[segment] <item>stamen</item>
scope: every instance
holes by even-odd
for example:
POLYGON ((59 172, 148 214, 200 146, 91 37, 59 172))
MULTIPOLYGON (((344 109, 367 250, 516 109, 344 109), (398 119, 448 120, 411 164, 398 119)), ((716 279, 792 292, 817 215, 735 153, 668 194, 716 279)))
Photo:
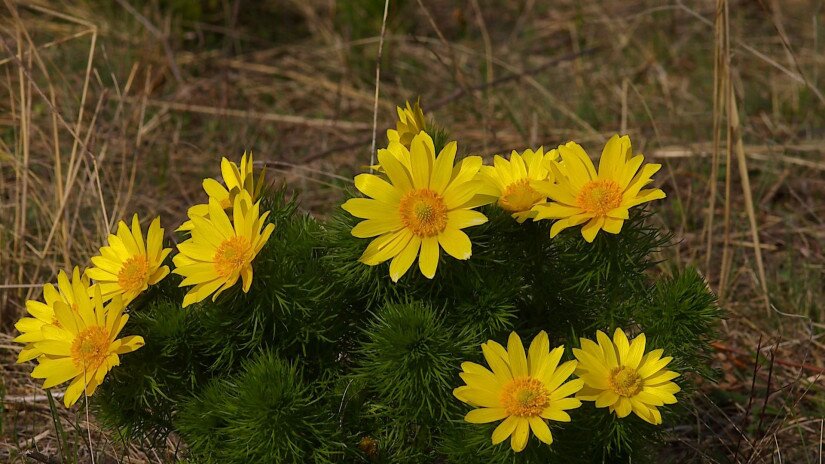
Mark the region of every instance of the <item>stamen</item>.
POLYGON ((447 208, 442 196, 431 190, 427 189, 420 189, 408 192, 401 200, 399 206, 399 211, 403 224, 415 234, 420 237, 429 237, 437 235, 446 228, 447 218, 447 208))
POLYGON ((620 396, 629 397, 635 396, 637 394, 642 390, 642 380, 635 369, 628 367, 617 367, 610 372, 609 383, 613 391, 620 396))
POLYGON ((618 183, 609 179, 600 179, 590 181, 583 186, 578 195, 576 200, 579 207, 589 213, 599 216, 604 215, 610 211, 620 206, 622 199, 622 191, 618 183))
POLYGON ((521 377, 513 380, 504 387, 500 396, 500 400, 509 415, 524 417, 534 417, 539 415, 549 405, 549 393, 544 385, 540 380, 529 377, 521 377))
POLYGON ((542 194, 533 189, 530 185, 530 180, 525 178, 514 182, 506 187, 498 201, 499 206, 506 211, 511 212, 520 212, 529 210, 533 206, 545 198, 542 194))
POLYGON ((218 275, 224 278, 228 277, 234 273, 238 272, 252 261, 253 256, 251 244, 247 238, 242 236, 234 236, 223 241, 216 250, 213 260, 218 275))
POLYGON ((77 334, 71 348, 71 357, 76 367, 80 368, 87 372, 92 372, 102 365, 109 354, 109 345, 110 347, 109 333, 104 327, 98 326, 91 326, 77 334))
POLYGON ((145 255, 135 255, 124 262, 118 275, 118 285, 126 292, 137 292, 141 291, 148 281, 149 275, 149 263, 145 255))

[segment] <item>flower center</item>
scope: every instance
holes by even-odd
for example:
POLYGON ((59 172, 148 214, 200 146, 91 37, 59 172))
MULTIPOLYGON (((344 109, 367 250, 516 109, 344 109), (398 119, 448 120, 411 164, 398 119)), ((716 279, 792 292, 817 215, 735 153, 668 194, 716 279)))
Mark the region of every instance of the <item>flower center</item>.
POLYGON ((622 191, 619 185, 615 181, 607 179, 600 179, 590 181, 583 186, 576 199, 578 206, 587 212, 597 215, 604 215, 611 210, 620 206, 622 199, 622 191))
POLYGON ((217 249, 213 258, 216 271, 221 278, 226 278, 234 273, 238 272, 252 261, 253 256, 252 249, 250 242, 246 237, 240 236, 234 236, 223 241, 217 249))
POLYGON ((639 393, 642 389, 642 380, 635 369, 627 367, 617 367, 610 372, 609 383, 614 392, 619 395, 625 397, 632 397, 639 393))
POLYGON ((109 333, 103 326, 91 326, 77 334, 71 347, 71 357, 76 367, 83 369, 86 372, 91 373, 103 364, 109 353, 110 342, 109 337, 109 333))
POLYGON ((134 255, 124 262, 118 275, 118 285, 126 292, 139 292, 146 286, 149 276, 149 263, 145 255, 134 255))
POLYGON ((507 186, 498 201, 499 206, 503 209, 509 212, 520 212, 528 210, 537 203, 546 198, 531 187, 529 179, 525 178, 514 182, 507 186))
POLYGON ((400 199, 399 210, 403 225, 419 237, 427 237, 436 236, 445 229, 447 222, 447 207, 442 196, 429 189, 421 189, 408 192, 400 199))
POLYGON ((229 197, 228 197, 226 198, 225 198, 220 201, 220 205, 222 209, 226 210, 232 207, 232 204, 229 197))
POLYGON ((534 417, 539 415, 549 404, 549 393, 542 382, 537 379, 529 377, 521 377, 513 380, 504 387, 500 395, 500 401, 505 408, 508 415, 524 417, 534 417))

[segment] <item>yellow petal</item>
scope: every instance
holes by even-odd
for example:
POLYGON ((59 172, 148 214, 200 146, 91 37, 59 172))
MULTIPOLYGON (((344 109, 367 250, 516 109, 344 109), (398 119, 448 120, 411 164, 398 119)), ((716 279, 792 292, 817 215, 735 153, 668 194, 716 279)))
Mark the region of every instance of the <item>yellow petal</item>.
POLYGON ((377 176, 370 174, 359 174, 354 180, 356 188, 369 197, 388 204, 398 204, 401 198, 401 191, 377 176))
POLYGON ((391 218, 371 219, 367 219, 358 223, 352 230, 351 232, 354 237, 361 238, 367 238, 376 236, 390 232, 394 232, 399 230, 404 227, 399 218, 389 217, 391 218))
POLYGON ((447 144, 442 150, 435 162, 433 168, 432 176, 430 182, 430 189, 438 193, 443 193, 450 181, 456 153, 457 149, 457 145, 454 141, 447 144))
POLYGON ((507 415, 505 408, 482 408, 469 411, 465 416, 465 421, 476 424, 480 424, 492 422, 504 419, 507 415))
POLYGON ((630 400, 624 397, 619 397, 619 399, 614 406, 614 410, 619 418, 623 418, 630 414, 632 410, 632 406, 630 400))
POLYGON ((605 219, 603 216, 592 218, 588 223, 583 226, 581 232, 583 237, 587 242, 591 243, 595 238, 598 232, 602 227, 604 225, 605 219))
POLYGON ((625 163, 625 153, 629 147, 629 139, 625 137, 620 138, 618 135, 613 135, 605 145, 599 162, 598 177, 601 179, 606 179, 619 180, 625 163))
POLYGON ((86 382, 83 375, 78 375, 65 391, 64 396, 64 405, 68 408, 75 404, 85 390, 86 382))
POLYGON ((620 219, 616 219, 609 217, 604 217, 604 224, 602 228, 603 231, 613 234, 617 234, 621 231, 624 221, 625 220, 620 219))
POLYGON ((473 404, 483 407, 490 408, 500 408, 501 406, 498 395, 489 391, 470 387, 470 388, 462 391, 461 394, 462 398, 473 404))
POLYGON ((487 222, 487 217, 483 214, 477 211, 464 209, 459 209, 457 210, 449 211, 447 214, 447 228, 461 229, 482 224, 487 222))
POLYGON ((511 436, 511 447, 516 452, 521 452, 526 446, 529 436, 529 431, 530 429, 528 420, 525 418, 518 418, 515 429, 511 436))
POLYGON ((551 401, 555 401, 572 395, 581 390, 584 385, 584 381, 581 379, 575 379, 567 382, 560 386, 551 393, 550 398, 551 401))
POLYGON ((392 259, 390 266, 390 276, 393 281, 396 282, 404 275, 413 263, 418 253, 421 243, 421 239, 414 235, 403 250, 392 259))
POLYGON ((643 333, 635 337, 628 350, 627 355, 621 359, 622 365, 624 365, 634 369, 638 368, 640 362, 644 353, 646 337, 643 333))
POLYGON ((527 359, 529 374, 532 376, 538 376, 538 374, 545 364, 549 351, 549 339, 547 333, 543 330, 535 336, 530 345, 528 350, 527 359))
POLYGON ((419 267, 423 275, 429 279, 434 277, 437 267, 440 255, 439 250, 438 239, 435 237, 424 237, 421 242, 421 246, 419 258, 419 267))
POLYGON ((413 185, 414 188, 421 189, 429 187, 430 179, 431 159, 429 153, 430 147, 425 146, 425 138, 417 136, 412 141, 410 150, 411 162, 411 170, 413 185))
POLYGON ((529 422, 530 428, 535 436, 541 441, 546 444, 552 444, 553 440, 551 432, 547 424, 544 420, 539 417, 529 417, 529 422))
MULTIPOLYGON (((383 149, 378 151, 378 160, 392 185, 401 192, 406 192, 412 189, 412 181, 409 172, 394 154, 388 149, 383 149)), ((405 147, 399 147, 398 149, 403 151, 407 157, 410 156, 405 147)))
POLYGON ((482 344, 482 352, 488 364, 497 378, 502 384, 514 379, 507 361, 498 354, 493 347, 494 345, 490 342, 482 344))
POLYGON ((526 357, 524 348, 520 338, 515 332, 512 331, 508 339, 508 354, 510 367, 513 377, 522 377, 528 375, 528 370, 526 357))
POLYGON ((456 259, 465 260, 471 258, 471 243, 469 238, 465 233, 460 230, 449 227, 447 227, 437 237, 439 245, 444 249, 444 251, 456 259))
POLYGON ((517 425, 519 421, 518 417, 513 416, 509 416, 500 424, 496 428, 493 432, 492 437, 492 444, 494 445, 498 444, 502 442, 511 436, 517 425))

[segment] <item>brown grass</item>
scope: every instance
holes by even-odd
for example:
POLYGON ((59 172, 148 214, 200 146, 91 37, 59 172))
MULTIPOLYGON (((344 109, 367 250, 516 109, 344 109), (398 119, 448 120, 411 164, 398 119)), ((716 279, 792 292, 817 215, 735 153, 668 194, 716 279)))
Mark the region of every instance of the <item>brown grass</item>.
MULTIPOLYGON (((55 457, 58 443, 45 394, 27 376, 29 366, 15 366, 14 324, 26 299, 39 296, 39 286, 73 264, 83 264, 115 223, 137 211, 147 219, 159 214, 170 231, 200 194, 200 178, 213 175, 218 157, 254 149, 258 161, 270 167, 270 179, 301 191, 302 208, 323 216, 336 207, 352 174, 369 162, 375 108, 379 132, 393 123, 395 105, 417 96, 466 151, 489 155, 527 146, 552 146, 574 138, 595 154, 605 139, 616 131, 628 132, 638 148, 665 166, 658 179, 668 193, 657 219, 680 240, 666 257, 680 265, 697 265, 728 311, 715 361, 723 373, 719 385, 705 385, 695 397, 695 423, 678 425, 667 459, 695 462, 822 462, 825 308, 820 304, 825 294, 825 115, 822 5, 812 0, 577 2, 470 2, 460 6, 448 1, 391 2, 381 55, 381 16, 341 22, 362 3, 314 1, 285 3, 264 22, 243 12, 252 2, 227 1, 218 21, 209 14, 193 19, 149 1, 4 1, 0 8, 0 345, 5 393, 0 461, 21 462, 30 450, 55 457), (375 58, 382 55, 377 99, 375 58)), ((82 411, 59 411, 84 463, 89 457, 86 429, 91 429, 96 462, 167 462, 176 445, 164 450, 121 442, 87 422, 82 411)))

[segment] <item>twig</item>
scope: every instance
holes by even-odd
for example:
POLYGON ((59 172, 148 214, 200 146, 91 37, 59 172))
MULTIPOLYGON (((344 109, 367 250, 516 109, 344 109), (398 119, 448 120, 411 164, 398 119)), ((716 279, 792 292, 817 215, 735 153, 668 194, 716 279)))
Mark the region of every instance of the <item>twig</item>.
MULTIPOLYGON (((377 133, 377 119, 379 99, 380 79, 380 74, 382 57, 384 40, 388 10, 389 0, 385 0, 379 43, 376 62, 374 104, 373 113, 372 141, 370 155, 370 167, 375 164, 376 141, 377 133)), ((372 172, 372 167, 369 168, 372 172)))
MULTIPOLYGON (((756 358, 754 362, 750 392, 747 405, 743 415, 743 423, 741 429, 746 430, 749 422, 750 414, 754 396, 757 373, 759 369, 759 356, 761 349, 762 337, 761 334, 757 345, 756 354, 756 358)), ((744 438, 744 433, 740 433, 737 442, 736 450, 734 455, 733 462, 738 462, 738 458, 741 445, 742 438, 744 438)))
MULTIPOLYGON (((809 371, 815 375, 825 375, 825 368, 805 363, 800 363, 793 361, 781 359, 775 359, 773 362, 778 365, 796 368, 803 370, 809 371)), ((747 352, 730 346, 720 342, 712 342, 711 346, 718 351, 723 351, 732 353, 736 355, 750 358, 752 354, 747 352)))
POLYGON ((134 7, 125 0, 115 0, 120 5, 137 19, 155 38, 161 42, 172 72, 176 80, 179 84, 183 81, 181 73, 176 61, 171 47, 165 35, 144 16, 137 11, 134 7))
MULTIPOLYGON (((502 84, 518 80, 564 62, 570 61, 580 57, 595 52, 603 47, 593 47, 579 52, 567 54, 538 66, 524 71, 511 73, 489 82, 485 82, 475 86, 469 87, 470 92, 481 91, 502 84)), ((304 158, 303 162, 308 163, 325 157, 338 152, 354 149, 362 146, 370 142, 370 138, 364 138, 351 143, 335 146, 323 151, 312 154, 304 158)), ((459 89, 427 106, 429 111, 434 111, 469 94, 465 88, 459 88, 459 89)))
POLYGON ((46 464, 61 464, 61 460, 54 456, 47 456, 44 454, 37 451, 32 450, 27 452, 26 455, 27 458, 46 464))
MULTIPOLYGON (((334 128, 353 130, 363 130, 370 129, 371 125, 364 123, 330 119, 311 118, 250 110, 244 110, 229 108, 221 108, 203 105, 146 99, 147 105, 179 111, 218 116, 243 118, 313 127, 334 128)), ((130 103, 136 102, 141 103, 140 99, 133 97, 113 97, 114 100, 120 100, 130 103)))

